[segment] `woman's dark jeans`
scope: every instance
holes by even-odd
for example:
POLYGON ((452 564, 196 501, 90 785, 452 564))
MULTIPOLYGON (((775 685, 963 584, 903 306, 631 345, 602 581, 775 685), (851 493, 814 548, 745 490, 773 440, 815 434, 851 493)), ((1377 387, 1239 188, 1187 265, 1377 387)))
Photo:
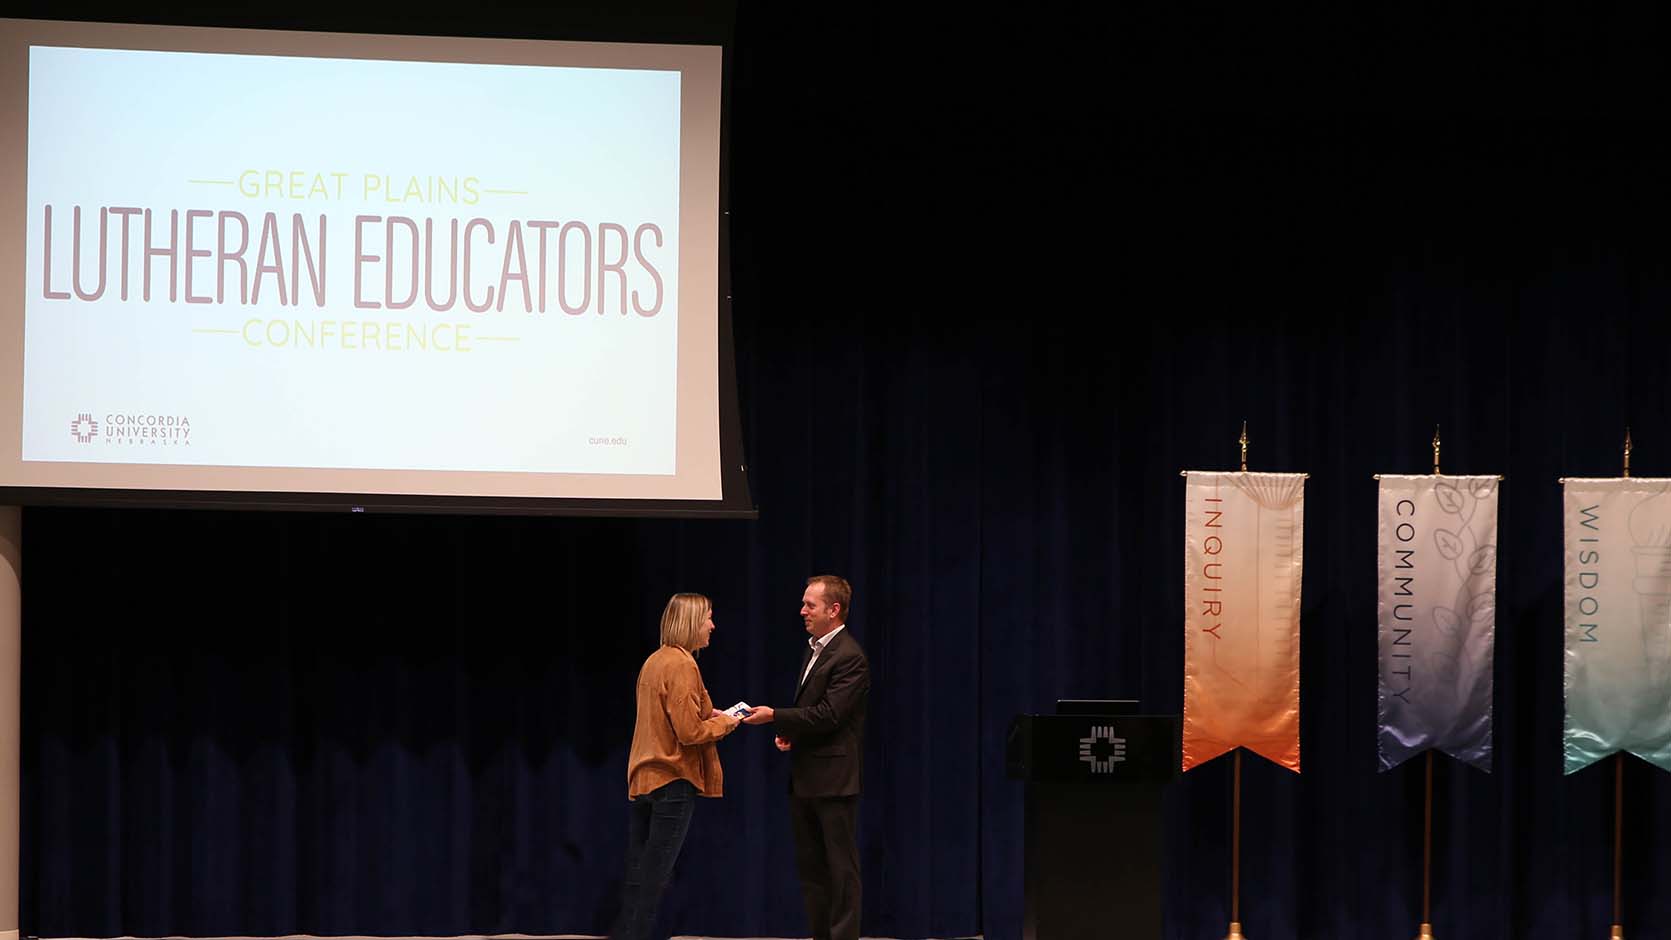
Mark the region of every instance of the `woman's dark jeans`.
POLYGON ((629 838, 622 895, 622 910, 610 936, 615 940, 649 940, 655 927, 661 898, 687 834, 696 799, 696 790, 691 782, 680 779, 632 799, 629 812, 629 838))

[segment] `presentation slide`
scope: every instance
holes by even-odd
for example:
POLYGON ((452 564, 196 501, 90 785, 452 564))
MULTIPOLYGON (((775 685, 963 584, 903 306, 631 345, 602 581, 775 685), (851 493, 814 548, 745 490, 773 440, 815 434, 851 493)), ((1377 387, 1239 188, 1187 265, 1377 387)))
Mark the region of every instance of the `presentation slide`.
POLYGON ((7 234, 0 236, 0 326, 8 337, 0 486, 627 499, 721 499, 717 287, 719 51, 716 47, 559 43, 0 21, 3 74, 7 234))

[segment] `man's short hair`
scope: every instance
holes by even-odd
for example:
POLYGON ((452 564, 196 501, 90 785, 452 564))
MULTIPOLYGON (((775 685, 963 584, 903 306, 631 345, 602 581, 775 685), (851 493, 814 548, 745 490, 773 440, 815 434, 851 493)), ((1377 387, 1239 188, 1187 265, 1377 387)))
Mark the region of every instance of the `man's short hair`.
POLYGON ((823 597, 827 605, 839 605, 839 622, 845 624, 851 609, 852 589, 848 581, 838 576, 830 575, 818 575, 807 579, 807 586, 820 583, 823 587, 823 597))

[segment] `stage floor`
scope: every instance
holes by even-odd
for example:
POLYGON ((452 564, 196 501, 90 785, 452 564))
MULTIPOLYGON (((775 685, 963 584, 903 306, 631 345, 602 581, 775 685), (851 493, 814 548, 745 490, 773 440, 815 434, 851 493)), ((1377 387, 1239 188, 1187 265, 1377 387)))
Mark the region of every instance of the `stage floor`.
MULTIPOLYGON (((342 936, 289 935, 281 937, 185 937, 181 936, 141 937, 127 936, 112 938, 57 937, 30 937, 29 940, 608 940, 601 935, 544 935, 504 934, 500 935, 468 935, 403 937, 381 936, 342 936)), ((808 940, 804 937, 778 938, 758 938, 716 937, 692 935, 675 935, 669 940, 808 940)), ((926 940, 984 940, 980 936, 955 938, 926 938, 926 940)), ((861 940, 892 940, 892 938, 866 937, 861 940)))

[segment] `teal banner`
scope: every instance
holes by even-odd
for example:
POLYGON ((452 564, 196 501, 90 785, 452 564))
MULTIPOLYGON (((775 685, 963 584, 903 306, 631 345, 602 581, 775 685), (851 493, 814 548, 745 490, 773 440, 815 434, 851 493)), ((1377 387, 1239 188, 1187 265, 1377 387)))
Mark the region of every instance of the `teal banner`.
POLYGON ((1570 774, 1620 750, 1671 771, 1671 479, 1612 479, 1567 479, 1564 486, 1565 578, 1565 772, 1570 774))

